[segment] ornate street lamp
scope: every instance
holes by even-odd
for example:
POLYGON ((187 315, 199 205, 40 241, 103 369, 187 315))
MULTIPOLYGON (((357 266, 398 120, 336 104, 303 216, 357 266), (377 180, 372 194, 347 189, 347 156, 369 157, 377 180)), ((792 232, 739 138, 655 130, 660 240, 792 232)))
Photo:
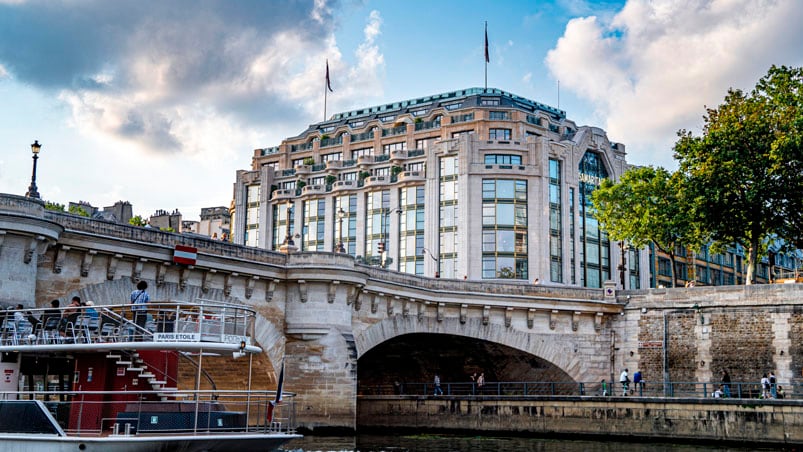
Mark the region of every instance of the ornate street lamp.
POLYGON ((620 275, 620 283, 622 287, 622 290, 625 290, 625 282, 626 262, 626 258, 625 253, 626 249, 624 241, 619 241, 619 245, 621 253, 621 259, 620 264, 618 268, 620 275))
POLYGON ((343 241, 343 220, 346 216, 346 212, 340 207, 337 212, 339 232, 339 241, 335 252, 345 253, 346 251, 343 241))
POLYGON ((42 146, 38 142, 38 140, 34 140, 36 141, 31 145, 31 150, 33 154, 33 163, 32 178, 31 183, 25 195, 26 197, 37 198, 41 198, 37 190, 36 181, 37 162, 38 158, 38 154, 42 146))

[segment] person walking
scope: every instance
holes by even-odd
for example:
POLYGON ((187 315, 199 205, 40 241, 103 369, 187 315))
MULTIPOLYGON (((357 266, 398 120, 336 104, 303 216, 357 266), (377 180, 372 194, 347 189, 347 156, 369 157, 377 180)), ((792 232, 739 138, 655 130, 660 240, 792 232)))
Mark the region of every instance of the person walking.
POLYGON ((635 387, 633 388, 638 391, 639 391, 639 396, 641 396, 643 392, 644 385, 642 377, 642 374, 640 370, 637 370, 634 374, 633 382, 635 387))
POLYGON ((770 386, 770 395, 773 399, 777 398, 777 380, 775 374, 771 371, 768 378, 770 386))
POLYGON ((627 396, 628 389, 629 383, 628 370, 629 369, 625 368, 620 375, 619 382, 621 383, 623 392, 623 396, 627 396))
POLYGON ((723 369, 721 381, 724 397, 730 398, 731 394, 730 390, 731 378, 727 370, 723 369))
POLYGON ((769 394, 770 386, 769 379, 766 373, 764 373, 760 381, 762 390, 762 392, 761 397, 765 399, 769 398, 769 394))
POLYGON ((434 377, 434 395, 438 396, 439 395, 443 395, 443 392, 441 388, 441 381, 438 373, 436 373, 434 377))

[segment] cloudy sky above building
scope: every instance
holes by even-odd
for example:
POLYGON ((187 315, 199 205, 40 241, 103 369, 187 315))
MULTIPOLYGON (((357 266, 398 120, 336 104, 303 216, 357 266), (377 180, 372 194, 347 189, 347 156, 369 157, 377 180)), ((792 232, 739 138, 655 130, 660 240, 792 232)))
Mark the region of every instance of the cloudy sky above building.
POLYGON ((484 84, 484 25, 487 20, 490 51, 487 85, 564 109, 577 124, 603 126, 611 140, 625 143, 630 163, 658 165, 673 169, 672 148, 678 128, 699 131, 705 107, 719 104, 729 87, 750 89, 771 65, 803 66, 803 2, 792 0, 473 1, 300 1, 0 0, 0 192, 24 194, 31 179, 30 142, 42 142, 37 181, 42 198, 61 203, 83 200, 100 207, 128 199, 137 215, 149 216, 157 209, 180 210, 187 219, 197 218, 201 207, 229 205, 236 169, 249 169, 253 149, 274 146, 323 119, 324 71, 328 58, 333 92, 328 95, 327 114, 484 84))

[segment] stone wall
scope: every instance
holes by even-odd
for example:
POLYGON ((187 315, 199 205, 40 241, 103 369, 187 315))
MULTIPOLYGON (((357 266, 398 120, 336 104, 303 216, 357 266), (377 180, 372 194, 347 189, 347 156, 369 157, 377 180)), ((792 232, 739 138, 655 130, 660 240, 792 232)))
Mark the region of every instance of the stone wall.
POLYGON ((723 370, 728 370, 734 382, 758 383, 763 374, 774 371, 780 384, 799 395, 803 364, 803 304, 803 285, 799 284, 680 288, 622 292, 617 294, 619 300, 626 303, 623 316, 616 320, 614 328, 618 332, 616 367, 628 367, 631 373, 640 368, 648 381, 662 382, 665 371, 670 381, 705 382, 719 383, 723 370), (667 346, 668 358, 664 354, 664 342, 667 346))
POLYGON ((466 397, 411 397, 361 396, 359 403, 358 424, 360 428, 387 431, 391 429, 424 431, 464 431, 542 435, 585 435, 636 439, 640 438, 715 442, 722 441, 769 445, 797 444, 803 442, 803 403, 797 401, 784 404, 772 400, 762 404, 722 399, 641 399, 589 397, 527 398, 507 397, 503 399, 466 397))

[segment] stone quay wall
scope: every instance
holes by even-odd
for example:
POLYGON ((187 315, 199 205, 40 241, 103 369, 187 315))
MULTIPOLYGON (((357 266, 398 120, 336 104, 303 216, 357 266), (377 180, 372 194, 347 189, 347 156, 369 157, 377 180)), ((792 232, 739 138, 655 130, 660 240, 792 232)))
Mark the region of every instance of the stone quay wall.
POLYGON ((382 396, 361 396, 358 405, 358 424, 361 429, 388 429, 424 431, 465 431, 552 436, 564 435, 616 437, 622 439, 664 439, 674 441, 717 442, 724 441, 747 444, 784 445, 803 443, 803 401, 751 401, 731 399, 668 399, 652 398, 634 399, 610 397, 506 398, 382 396))
POLYGON ((781 386, 796 399, 803 396, 803 284, 766 285, 680 288, 621 292, 617 294, 618 301, 625 304, 623 314, 613 321, 616 334, 616 368, 613 374, 616 378, 623 368, 628 368, 631 376, 639 368, 647 381, 657 383, 665 380, 675 382, 720 383, 723 370, 727 370, 733 382, 752 383, 757 387, 763 375, 774 371, 781 386))

